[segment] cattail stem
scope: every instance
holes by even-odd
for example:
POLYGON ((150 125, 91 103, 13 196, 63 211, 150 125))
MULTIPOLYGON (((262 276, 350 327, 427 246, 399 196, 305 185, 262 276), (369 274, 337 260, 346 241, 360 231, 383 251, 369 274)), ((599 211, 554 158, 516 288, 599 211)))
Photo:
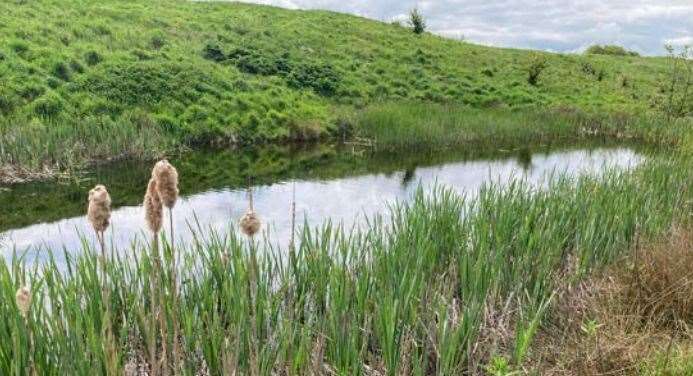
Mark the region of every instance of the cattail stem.
POLYGON ((96 234, 101 250, 101 256, 100 260, 102 279, 102 299, 105 311, 103 321, 104 349, 108 374, 113 374, 117 373, 117 349, 115 345, 115 340, 113 335, 111 318, 112 318, 110 306, 111 302, 110 295, 110 288, 108 282, 108 256, 105 245, 105 235, 104 230, 98 231, 97 229, 96 234))
POLYGON ((172 347, 173 349, 174 375, 180 371, 179 363, 181 359, 178 340, 179 334, 178 311, 178 299, 177 276, 177 255, 175 251, 174 242, 173 208, 169 208, 170 241, 171 256, 170 267, 171 288, 172 306, 172 312, 171 310, 173 329, 173 342, 172 347))
POLYGON ((248 294, 250 309, 251 331, 250 372, 251 376, 259 376, 259 352, 257 324, 257 303, 258 273, 258 265, 254 247, 254 242, 251 237, 249 241, 250 256, 251 260, 250 271, 248 282, 248 294))

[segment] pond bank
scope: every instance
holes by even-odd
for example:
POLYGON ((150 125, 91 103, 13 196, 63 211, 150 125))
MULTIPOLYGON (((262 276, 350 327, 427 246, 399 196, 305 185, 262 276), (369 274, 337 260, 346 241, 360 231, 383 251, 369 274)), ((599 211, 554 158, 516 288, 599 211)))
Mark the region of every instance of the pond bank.
MULTIPOLYGON (((503 108, 475 109, 464 105, 450 104, 444 105, 415 102, 392 102, 372 105, 360 111, 336 109, 331 121, 325 127, 330 131, 319 137, 299 141, 289 139, 275 141, 274 146, 293 147, 309 144, 339 143, 355 139, 376 150, 390 150, 397 147, 436 148, 472 147, 477 149, 479 144, 501 146, 497 144, 520 145, 527 142, 533 143, 600 138, 637 141, 654 145, 674 146, 681 142, 682 135, 693 126, 693 121, 683 119, 668 121, 658 116, 592 113, 573 108, 543 109, 512 109, 503 108)), ((141 126, 119 127, 115 125, 96 129, 86 129, 82 126, 64 127, 56 134, 20 129, 0 135, 0 185, 5 185, 60 178, 75 178, 98 166, 122 160, 153 160, 165 156, 174 157, 192 149, 198 150, 209 145, 226 145, 238 149, 244 148, 233 141, 236 137, 190 140, 181 134, 169 132, 155 124, 147 124, 141 126)))

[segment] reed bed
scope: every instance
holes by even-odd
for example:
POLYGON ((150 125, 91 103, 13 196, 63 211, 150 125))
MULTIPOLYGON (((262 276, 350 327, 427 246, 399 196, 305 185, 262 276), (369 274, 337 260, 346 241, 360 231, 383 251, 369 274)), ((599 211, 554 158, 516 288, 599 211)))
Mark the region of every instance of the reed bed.
MULTIPOLYGON (((532 356, 532 341, 557 289, 628 252, 637 238, 661 234, 674 222, 691 216, 690 159, 657 157, 632 171, 610 171, 600 178, 560 178, 547 189, 537 190, 519 181, 505 187, 486 185, 476 199, 468 200, 441 187, 427 193, 420 189, 410 203, 393 203, 388 217, 372 217, 362 227, 348 231, 337 225, 300 229, 294 246, 279 247, 231 230, 225 235, 201 230, 194 244, 174 247, 181 260, 176 270, 159 267, 149 244, 134 245, 128 252, 118 252, 105 266, 105 278, 99 276, 98 248, 85 241, 83 251, 60 266, 51 256, 43 265, 29 267, 19 255, 0 265, 0 344, 0 367, 0 374, 19 375, 34 372, 45 375, 112 373, 105 333, 110 323, 113 335, 117 373, 135 375, 160 367, 160 374, 264 375, 287 374, 453 375, 484 370, 490 360, 503 356, 516 368, 532 356), (16 305, 17 290, 30 285, 31 309, 16 305), (179 347, 180 364, 161 356, 174 347, 179 347), (173 280, 179 279, 179 293, 165 293, 173 280), (151 283, 162 287, 155 300, 150 292, 151 283), (158 311, 164 323, 151 318, 158 311), (104 299, 103 286, 111 293, 104 299)), ((163 237, 160 244, 165 265, 171 265, 171 243, 163 237)))
POLYGON ((373 105, 362 111, 357 118, 361 135, 375 142, 377 147, 389 149, 405 148, 434 149, 464 145, 496 145, 551 142, 589 138, 605 138, 637 141, 653 145, 670 146, 679 144, 693 127, 693 120, 689 118, 670 120, 655 114, 599 113, 586 111, 573 107, 556 107, 549 109, 525 108, 517 109, 499 108, 477 109, 455 104, 441 104, 414 102, 388 102, 373 105))

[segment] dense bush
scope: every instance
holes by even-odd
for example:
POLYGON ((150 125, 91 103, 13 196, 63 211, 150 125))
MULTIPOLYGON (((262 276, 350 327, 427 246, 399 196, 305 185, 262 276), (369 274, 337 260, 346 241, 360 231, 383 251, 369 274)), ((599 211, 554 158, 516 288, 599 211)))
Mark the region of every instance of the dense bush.
POLYGON ((103 60, 103 58, 99 52, 93 50, 86 52, 85 57, 84 57, 86 62, 89 66, 93 66, 99 63, 103 60))
POLYGON ((621 46, 615 45, 593 45, 588 48, 585 52, 587 54, 610 55, 617 56, 640 56, 637 52, 627 50, 621 46))
POLYGON ((228 85, 204 72, 201 68, 184 64, 163 64, 155 62, 142 62, 137 64, 110 64, 100 65, 96 71, 89 72, 79 84, 81 88, 93 94, 102 96, 110 100, 129 105, 155 105, 164 100, 172 99, 185 104, 194 102, 205 94, 213 94, 218 97, 217 89, 228 89, 228 85))
POLYGON ((206 43, 203 49, 203 54, 204 58, 218 62, 226 60, 226 57, 223 52, 218 42, 214 41, 211 41, 206 43))
POLYGON ((536 55, 532 60, 528 68, 528 84, 535 86, 538 84, 539 77, 540 75, 546 67, 546 61, 543 57, 536 55))
POLYGON ((311 88, 319 94, 326 96, 333 96, 340 84, 340 76, 330 65, 326 64, 316 65, 318 64, 300 64, 292 69, 287 78, 289 85, 298 88, 311 88))
POLYGON ((61 61, 56 61, 53 65, 51 69, 51 73, 56 77, 64 81, 70 81, 72 74, 70 67, 65 62, 61 61))
POLYGON ((61 112, 63 108, 63 102, 60 97, 56 93, 51 91, 35 101, 34 104, 34 112, 38 115, 43 117, 50 118, 57 116, 61 112))
POLYGON ((415 34, 422 34, 426 28, 426 24, 423 16, 418 9, 419 8, 415 8, 410 11, 409 20, 410 26, 411 24, 412 29, 415 34))

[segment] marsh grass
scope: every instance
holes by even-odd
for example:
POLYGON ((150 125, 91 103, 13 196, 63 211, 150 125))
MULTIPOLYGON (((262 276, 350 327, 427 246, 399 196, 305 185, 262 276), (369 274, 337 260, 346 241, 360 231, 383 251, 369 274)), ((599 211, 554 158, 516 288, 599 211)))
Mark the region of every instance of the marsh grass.
MULTIPOLYGON (((285 262, 284 249, 265 242, 241 239, 234 230, 225 235, 202 229, 193 243, 180 251, 180 294, 175 305, 171 294, 163 294, 153 301, 148 291, 151 281, 169 287, 172 271, 156 268, 147 245, 133 245, 132 249, 122 250, 106 267, 112 293, 108 301, 103 300, 95 250, 86 242, 80 256, 66 255, 66 265, 58 265, 50 252, 41 267, 25 264, 20 254, 0 266, 0 342, 14 345, 0 348, 0 374, 21 374, 32 357, 38 374, 90 374, 108 369, 102 336, 104 307, 110 307, 119 369, 135 361, 146 369, 148 343, 173 345, 171 310, 179 312, 182 368, 187 375, 206 369, 212 374, 307 374, 314 372, 345 374, 452 374, 481 370, 498 351, 507 350, 514 368, 533 355, 531 343, 559 284, 578 279, 594 268, 612 262, 628 251, 637 237, 662 233, 677 219, 690 214, 690 160, 655 158, 631 172, 610 171, 601 178, 560 179, 545 190, 536 190, 519 181, 504 188, 488 184, 473 201, 441 188, 427 194, 420 190, 409 204, 393 204, 388 219, 370 218, 364 226, 351 232, 331 223, 316 229, 304 228, 298 233, 293 262, 285 262), (17 288, 31 282, 35 302, 25 322, 13 301, 17 288), (490 329, 507 306, 509 323, 506 337, 496 337, 490 329), (166 313, 163 328, 151 318, 158 306, 166 313), (27 352, 32 332, 34 353, 27 352)), ((162 238, 162 248, 171 247, 162 238)))
POLYGON ((693 128, 693 121, 687 118, 670 120, 662 116, 649 114, 630 115, 621 113, 592 113, 569 107, 557 108, 551 110, 494 108, 479 109, 453 104, 442 104, 411 102, 391 102, 372 105, 364 110, 357 116, 361 136, 374 140, 377 147, 388 149, 408 148, 429 149, 486 145, 493 148, 498 145, 551 142, 595 138, 604 138, 637 141, 653 145, 666 146, 678 145, 693 128))

